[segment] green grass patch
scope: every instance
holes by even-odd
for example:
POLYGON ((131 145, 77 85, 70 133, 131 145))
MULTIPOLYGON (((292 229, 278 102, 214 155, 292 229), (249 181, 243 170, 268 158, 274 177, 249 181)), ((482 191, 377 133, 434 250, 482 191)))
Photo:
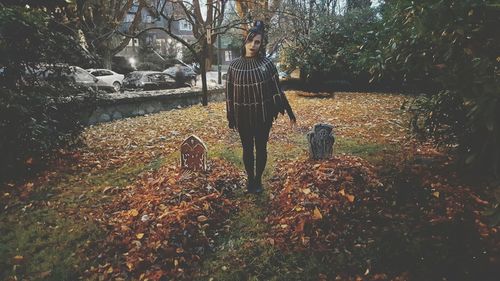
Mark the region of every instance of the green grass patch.
POLYGON ((80 221, 68 217, 51 209, 37 207, 36 210, 27 210, 22 213, 10 214, 2 214, 0 222, 0 266, 0 279, 17 278, 16 280, 22 280, 26 278, 33 280, 76 280, 88 263, 82 254, 82 248, 88 241, 95 240, 103 233, 97 226, 90 222, 80 221), (22 256, 18 262, 14 260, 14 256, 22 256))
POLYGON ((377 164, 384 161, 387 155, 395 154, 400 151, 397 145, 389 144, 373 143, 369 143, 361 141, 356 139, 346 138, 337 138, 334 147, 334 154, 340 154, 345 153, 345 154, 358 156, 372 163, 377 164))
POLYGON ((242 149, 241 144, 239 144, 233 147, 230 147, 224 144, 217 144, 209 147, 208 148, 208 159, 215 158, 220 158, 225 160, 229 162, 242 169, 244 168, 243 162, 242 159, 242 149))
POLYGON ((91 176, 87 178, 87 181, 90 186, 97 187, 104 187, 112 185, 115 186, 124 186, 129 184, 136 180, 139 174, 147 169, 148 164, 140 163, 135 163, 130 165, 125 165, 119 168, 115 169, 109 170, 101 174, 91 176))

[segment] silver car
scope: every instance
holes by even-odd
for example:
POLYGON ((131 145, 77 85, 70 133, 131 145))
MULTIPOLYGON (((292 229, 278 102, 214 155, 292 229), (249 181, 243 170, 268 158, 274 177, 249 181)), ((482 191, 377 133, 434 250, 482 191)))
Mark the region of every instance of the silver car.
POLYGON ((122 87, 124 76, 123 74, 120 74, 108 69, 87 69, 88 72, 96 77, 108 85, 113 87, 115 92, 119 92, 122 87))

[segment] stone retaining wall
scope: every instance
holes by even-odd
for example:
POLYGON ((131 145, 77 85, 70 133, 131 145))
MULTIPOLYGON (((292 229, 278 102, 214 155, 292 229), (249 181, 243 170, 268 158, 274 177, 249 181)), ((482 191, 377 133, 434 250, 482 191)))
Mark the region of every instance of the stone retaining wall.
MULTIPOLYGON (((115 120, 128 117, 138 116, 176 108, 202 103, 202 92, 200 88, 182 88, 178 89, 155 91, 151 91, 129 92, 112 94, 101 97, 97 103, 97 107, 84 122, 89 125, 115 120)), ((209 88, 208 95, 209 102, 225 100, 224 86, 214 86, 209 88)))

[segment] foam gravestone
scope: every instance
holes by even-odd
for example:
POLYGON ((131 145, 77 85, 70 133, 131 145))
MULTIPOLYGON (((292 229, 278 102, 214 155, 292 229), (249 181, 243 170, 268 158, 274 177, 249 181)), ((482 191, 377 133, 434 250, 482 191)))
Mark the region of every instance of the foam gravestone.
POLYGON ((310 158, 315 160, 322 159, 330 159, 333 155, 333 146, 335 139, 333 133, 333 126, 329 124, 318 123, 314 125, 313 130, 307 134, 307 138, 309 143, 309 150, 310 158))
POLYGON ((196 136, 191 135, 182 143, 180 148, 181 152, 181 169, 185 170, 198 171, 207 171, 207 148, 203 141, 196 136))

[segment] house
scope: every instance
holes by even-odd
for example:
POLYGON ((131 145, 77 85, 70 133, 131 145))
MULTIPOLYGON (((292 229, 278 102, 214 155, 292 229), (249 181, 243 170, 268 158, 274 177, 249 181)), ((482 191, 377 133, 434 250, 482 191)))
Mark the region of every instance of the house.
MULTIPOLYGON (((173 39, 165 31, 152 29, 144 33, 138 38, 133 38, 125 48, 116 55, 124 57, 128 60, 132 59, 138 60, 141 49, 148 48, 161 59, 170 58, 174 57, 183 60, 183 48, 182 44, 173 39)), ((169 22, 169 21, 157 13, 154 9, 148 8, 142 9, 140 22, 137 30, 142 30, 153 27, 165 28, 170 24, 171 31, 177 36, 191 43, 196 40, 193 34, 191 23, 184 19, 183 10, 174 5, 179 5, 172 1, 164 0, 158 0, 159 5, 165 4, 164 13, 168 17, 173 16, 179 20, 169 22)), ((228 65, 238 54, 232 44, 229 36, 221 36, 221 44, 219 52, 222 65, 228 65)), ((120 28, 122 32, 126 31, 132 23, 138 11, 139 4, 137 1, 128 12, 120 28)), ((217 39, 212 43, 214 47, 213 62, 217 63, 217 39)))
MULTIPOLYGON (((130 40, 128 45, 116 55, 128 58, 133 58, 137 59, 141 48, 147 48, 153 51, 159 58, 174 57, 178 59, 182 59, 182 44, 173 39, 165 31, 152 29, 142 34, 138 38, 134 38, 130 40)), ((167 19, 157 14, 155 10, 150 8, 144 8, 141 12, 141 18, 137 30, 142 30, 153 27, 166 28, 169 24, 167 19)), ((176 21, 172 21, 170 28, 175 35, 189 42, 195 41, 195 37, 193 35, 191 23, 183 19, 176 21)), ((122 25, 120 27, 120 31, 125 32, 132 23, 138 11, 139 6, 138 2, 134 2, 132 7, 124 18, 122 25)), ((178 13, 179 9, 174 9, 172 2, 167 2, 165 6, 165 14, 170 16, 173 12, 178 13)), ((161 5, 166 0, 160 0, 161 5)))

